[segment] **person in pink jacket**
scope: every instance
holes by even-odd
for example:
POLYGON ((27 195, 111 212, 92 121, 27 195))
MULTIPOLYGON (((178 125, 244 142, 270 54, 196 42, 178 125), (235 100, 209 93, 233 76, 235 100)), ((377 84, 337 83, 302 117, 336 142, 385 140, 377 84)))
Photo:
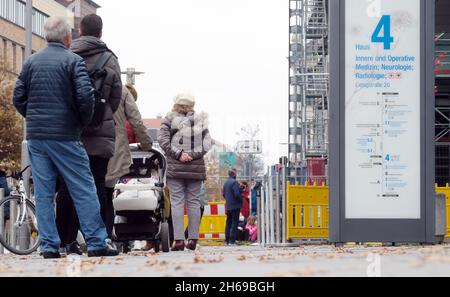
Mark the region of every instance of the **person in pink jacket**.
POLYGON ((249 238, 248 240, 253 243, 257 241, 257 229, 256 218, 252 216, 248 218, 248 222, 246 228, 247 229, 249 234, 249 238))

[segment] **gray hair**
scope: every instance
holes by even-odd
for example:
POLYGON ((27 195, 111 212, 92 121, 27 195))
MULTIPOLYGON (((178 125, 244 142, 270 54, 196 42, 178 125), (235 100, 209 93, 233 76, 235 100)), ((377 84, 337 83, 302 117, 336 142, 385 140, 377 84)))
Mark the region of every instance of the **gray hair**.
POLYGON ((47 42, 63 42, 64 38, 71 34, 72 30, 69 24, 68 23, 66 18, 59 16, 53 16, 48 19, 45 23, 44 28, 44 35, 47 42))

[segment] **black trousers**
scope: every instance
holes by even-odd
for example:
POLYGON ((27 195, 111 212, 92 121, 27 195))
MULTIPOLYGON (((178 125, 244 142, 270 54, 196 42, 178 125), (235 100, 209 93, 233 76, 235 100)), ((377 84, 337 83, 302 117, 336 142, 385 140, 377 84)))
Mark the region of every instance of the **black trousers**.
POLYGON ((240 241, 249 241, 249 232, 248 230, 244 228, 242 231, 238 229, 237 234, 237 240, 240 241))
MULTIPOLYGON (((56 223, 62 246, 75 242, 76 240, 79 229, 79 220, 71 197, 64 180, 60 177, 58 192, 56 200, 56 223)), ((89 155, 91 172, 92 172, 97 190, 97 194, 100 205, 101 215, 104 222, 108 219, 108 208, 107 195, 105 187, 105 180, 109 159, 102 158, 91 156, 89 155)), ((110 234, 108 230, 108 236, 111 237, 112 229, 110 234)))
POLYGON ((227 217, 225 235, 226 239, 226 243, 230 244, 234 244, 236 243, 239 219, 240 215, 240 209, 236 209, 236 210, 227 211, 227 217))
POLYGON ((77 213, 67 187, 61 175, 58 179, 56 202, 56 223, 59 235, 61 242, 61 246, 66 246, 64 245, 70 244, 76 241, 79 229, 80 229, 77 213))
POLYGON ((105 188, 106 190, 106 199, 102 213, 102 217, 104 221, 107 230, 108 236, 108 237, 112 239, 113 237, 112 235, 113 233, 115 214, 113 203, 113 200, 114 188, 105 188))

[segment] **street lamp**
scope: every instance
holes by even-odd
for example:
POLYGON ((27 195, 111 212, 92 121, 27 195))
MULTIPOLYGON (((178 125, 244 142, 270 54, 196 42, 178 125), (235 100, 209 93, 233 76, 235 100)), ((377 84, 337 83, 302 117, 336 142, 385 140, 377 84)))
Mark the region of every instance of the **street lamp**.
MULTIPOLYGON (((25 59, 27 59, 31 56, 32 52, 32 30, 33 4, 33 0, 26 0, 25 15, 25 59)), ((22 170, 28 166, 30 162, 28 153, 27 142, 26 120, 24 118, 23 123, 23 140, 21 149, 21 164, 22 170)), ((24 175, 24 186, 29 195, 29 180, 30 176, 27 169, 27 171, 24 175)))
POLYGON ((128 69, 124 72, 122 72, 120 73, 126 75, 127 84, 130 85, 135 85, 135 80, 137 75, 142 75, 146 73, 144 72, 135 71, 137 70, 134 68, 126 68, 128 69))
MULTIPOLYGON (((26 0, 25 13, 25 59, 27 59, 31 56, 32 52, 32 33, 33 4, 33 0, 26 0)), ((26 119, 23 119, 23 139, 21 149, 21 166, 22 170, 26 168, 30 163, 29 155, 28 151, 27 142, 26 119)), ((18 235, 13 227, 13 223, 11 223, 11 234, 12 242, 16 242, 16 237, 23 233, 28 235, 29 229, 27 225, 20 226, 18 235)), ((31 197, 30 186, 30 182, 31 174, 30 169, 23 173, 24 188, 27 193, 28 197, 31 197)), ((30 243, 28 238, 20 237, 19 241, 19 245, 21 249, 28 247, 30 243)), ((19 205, 11 204, 11 211, 10 209, 11 217, 11 222, 13 222, 13 217, 16 212, 16 208, 19 205)))
POLYGON ((25 43, 25 59, 29 58, 31 56, 32 52, 32 25, 33 5, 33 0, 26 0, 25 23, 25 30, 26 34, 25 43))

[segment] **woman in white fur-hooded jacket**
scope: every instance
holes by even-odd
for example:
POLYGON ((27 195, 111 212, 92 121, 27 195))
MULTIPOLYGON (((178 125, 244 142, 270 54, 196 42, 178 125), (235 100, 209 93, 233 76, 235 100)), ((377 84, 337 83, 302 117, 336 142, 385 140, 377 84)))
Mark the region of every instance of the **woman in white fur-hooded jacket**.
POLYGON ((175 104, 172 111, 167 115, 162 124, 158 141, 165 154, 168 166, 167 171, 167 184, 169 188, 171 202, 175 244, 172 250, 177 251, 184 250, 185 246, 184 239, 184 207, 187 205, 189 221, 189 241, 187 247, 188 249, 195 250, 199 236, 200 214, 201 202, 199 196, 202 183, 206 178, 206 169, 204 157, 211 148, 212 142, 208 127, 208 116, 205 112, 197 113, 194 111, 195 103, 195 97, 189 94, 178 94, 174 100, 175 104))

